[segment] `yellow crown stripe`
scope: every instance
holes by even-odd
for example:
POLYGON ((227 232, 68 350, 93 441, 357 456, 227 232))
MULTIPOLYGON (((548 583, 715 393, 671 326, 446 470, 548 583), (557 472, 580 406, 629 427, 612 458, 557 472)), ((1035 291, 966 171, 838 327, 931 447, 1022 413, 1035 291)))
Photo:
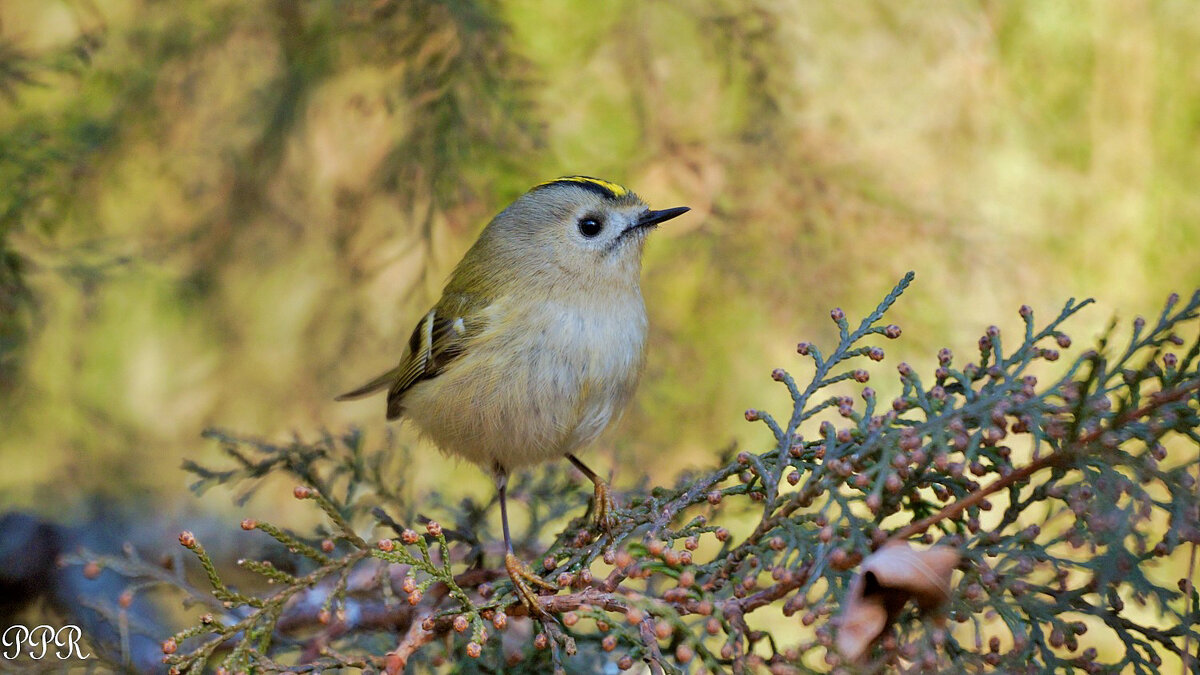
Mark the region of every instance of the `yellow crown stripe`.
POLYGON ((600 188, 610 193, 616 198, 621 198, 631 194, 630 190, 620 185, 613 182, 586 176, 566 176, 542 183, 536 186, 535 189, 558 183, 572 183, 589 184, 600 188))

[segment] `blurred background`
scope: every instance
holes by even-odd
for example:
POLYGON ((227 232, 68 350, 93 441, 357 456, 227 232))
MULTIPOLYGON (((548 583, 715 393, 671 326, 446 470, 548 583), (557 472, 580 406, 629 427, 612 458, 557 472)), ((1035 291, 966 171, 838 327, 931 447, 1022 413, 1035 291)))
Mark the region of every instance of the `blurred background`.
MULTIPOLYGON (((284 486, 242 509, 219 493, 191 498, 182 461, 213 462, 221 450, 199 434, 210 425, 283 441, 359 425, 375 439, 387 434, 381 399, 336 405, 333 396, 392 365, 453 266, 491 216, 531 185, 564 174, 592 174, 628 185, 656 208, 688 204, 694 211, 657 231, 647 246, 643 286, 653 331, 647 373, 623 422, 583 455, 604 474, 615 465, 618 489, 644 478, 665 484, 683 467, 709 465, 733 440, 755 449, 771 441, 764 427, 743 422, 744 408, 787 411, 790 401, 768 374, 777 366, 801 369, 794 351, 798 339, 829 343, 836 334, 828 309, 841 305, 855 323, 911 268, 918 280, 889 316, 906 330, 878 372, 889 374, 900 359, 928 368, 943 345, 969 356, 987 324, 1016 330, 1022 302, 1048 321, 1070 296, 1099 299, 1069 331, 1085 345, 1114 317, 1157 312, 1166 293, 1200 287, 1200 16, 1191 1, 800 2, 730 0, 294 1, 3 0, 0 17, 0 507, 65 518, 93 519, 101 505, 132 505, 176 530, 203 512, 269 516, 285 525, 296 506, 284 486)), ((484 496, 491 487, 483 473, 437 455, 401 426, 397 437, 415 448, 408 471, 422 485, 484 496)))

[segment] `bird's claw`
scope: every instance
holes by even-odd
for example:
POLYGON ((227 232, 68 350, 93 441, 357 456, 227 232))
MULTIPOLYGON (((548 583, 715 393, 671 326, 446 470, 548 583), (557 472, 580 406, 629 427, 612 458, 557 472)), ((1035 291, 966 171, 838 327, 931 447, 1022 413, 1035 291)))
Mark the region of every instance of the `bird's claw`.
POLYGON ((543 617, 547 614, 542 607, 537 593, 531 588, 531 584, 545 590, 557 591, 558 587, 534 574, 529 567, 510 552, 505 555, 505 567, 514 586, 514 590, 531 617, 543 617))
POLYGON ((592 516, 592 523, 600 532, 610 533, 615 526, 615 519, 613 515, 614 507, 608 484, 599 480, 595 482, 592 516))

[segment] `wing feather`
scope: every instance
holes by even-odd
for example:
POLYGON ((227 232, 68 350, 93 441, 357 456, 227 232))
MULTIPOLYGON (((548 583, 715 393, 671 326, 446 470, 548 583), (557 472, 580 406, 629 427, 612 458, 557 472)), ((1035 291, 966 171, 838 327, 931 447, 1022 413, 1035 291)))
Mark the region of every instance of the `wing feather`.
POLYGON ((467 351, 468 321, 463 315, 473 308, 474 304, 469 296, 457 295, 450 298, 445 298, 420 321, 414 329, 408 342, 408 349, 398 365, 358 388, 337 397, 338 401, 359 398, 386 388, 388 392, 387 401, 387 419, 395 419, 403 415, 403 395, 418 382, 435 377, 442 372, 447 365, 467 351))

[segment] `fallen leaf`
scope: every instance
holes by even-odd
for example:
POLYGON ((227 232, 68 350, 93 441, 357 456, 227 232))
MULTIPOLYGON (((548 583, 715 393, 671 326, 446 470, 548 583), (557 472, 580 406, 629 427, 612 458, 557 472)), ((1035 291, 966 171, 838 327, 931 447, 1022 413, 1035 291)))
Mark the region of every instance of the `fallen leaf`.
POLYGON ((851 582, 838 621, 837 649, 850 662, 859 662, 874 642, 896 618, 910 598, 915 600, 923 612, 930 612, 939 608, 949 599, 951 574, 961 558, 958 550, 944 546, 937 546, 923 550, 915 550, 907 542, 897 541, 886 544, 863 561, 860 571, 851 582))

